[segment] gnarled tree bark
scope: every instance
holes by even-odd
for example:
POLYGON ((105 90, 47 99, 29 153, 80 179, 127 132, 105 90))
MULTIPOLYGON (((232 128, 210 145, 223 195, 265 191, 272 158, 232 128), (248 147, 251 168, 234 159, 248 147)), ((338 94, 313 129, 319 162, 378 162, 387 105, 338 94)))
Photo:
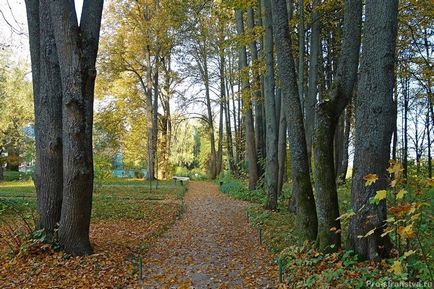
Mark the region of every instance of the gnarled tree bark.
POLYGON ((397 24, 398 0, 385 0, 381 1, 367 0, 365 8, 366 12, 362 55, 361 59, 360 76, 355 106, 355 144, 354 173, 352 181, 351 206, 356 215, 350 220, 349 233, 349 244, 351 249, 362 258, 371 259, 376 259, 387 256, 391 248, 391 243, 387 235, 382 237, 383 229, 387 225, 385 221, 387 215, 385 199, 381 201, 378 205, 370 203, 370 198, 374 196, 378 190, 383 190, 387 188, 387 169, 390 153, 390 144, 396 118, 396 112, 393 100, 394 71, 397 24), (367 174, 377 174, 379 180, 371 186, 365 186, 363 179, 367 174), (359 238, 371 230, 375 230, 373 234, 363 238, 359 238))

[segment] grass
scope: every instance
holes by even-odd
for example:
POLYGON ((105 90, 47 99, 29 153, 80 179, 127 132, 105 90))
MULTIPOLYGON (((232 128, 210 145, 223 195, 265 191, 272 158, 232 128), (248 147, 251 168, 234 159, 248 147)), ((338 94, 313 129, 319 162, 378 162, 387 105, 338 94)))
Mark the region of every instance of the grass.
MULTIPOLYGON (((95 186, 95 190, 93 198, 93 208, 92 217, 97 219, 122 218, 127 218, 140 219, 153 214, 152 211, 157 206, 170 207, 181 200, 185 191, 185 187, 175 184, 171 181, 166 181, 152 182, 136 179, 109 179, 104 181, 100 186, 95 186), (165 202, 161 205, 157 202, 165 202)), ((36 209, 36 197, 35 188, 32 181, 11 181, 0 183, 0 218, 13 214, 17 211, 27 211, 32 209, 36 209)))

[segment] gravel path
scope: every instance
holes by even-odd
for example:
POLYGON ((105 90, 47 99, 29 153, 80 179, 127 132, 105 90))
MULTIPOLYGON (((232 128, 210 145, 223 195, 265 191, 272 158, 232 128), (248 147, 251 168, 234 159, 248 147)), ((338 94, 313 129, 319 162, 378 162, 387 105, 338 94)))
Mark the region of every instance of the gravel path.
POLYGON ((190 182, 185 199, 185 212, 180 220, 154 245, 150 249, 144 259, 143 278, 143 288, 253 288, 274 288, 277 277, 277 270, 272 256, 264 246, 260 246, 257 233, 248 222, 245 215, 246 203, 230 199, 218 191, 217 186, 208 182, 190 182))

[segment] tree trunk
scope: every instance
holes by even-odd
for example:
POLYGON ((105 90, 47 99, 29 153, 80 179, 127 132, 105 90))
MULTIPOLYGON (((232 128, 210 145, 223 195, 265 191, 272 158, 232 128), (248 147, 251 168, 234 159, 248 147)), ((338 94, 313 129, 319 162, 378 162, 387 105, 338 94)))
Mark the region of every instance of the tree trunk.
POLYGON ((345 120, 346 116, 345 113, 342 113, 338 121, 337 126, 334 137, 334 163, 336 178, 336 182, 339 178, 340 174, 342 170, 342 164, 344 152, 345 140, 345 120))
MULTIPOLYGON (((246 140, 246 151, 248 163, 248 170, 249 182, 248 186, 249 190, 253 190, 256 188, 258 177, 257 161, 255 140, 254 127, 252 108, 251 99, 249 91, 249 83, 248 74, 244 71, 248 67, 247 62, 247 58, 246 47, 241 45, 239 48, 239 66, 241 81, 241 91, 243 98, 244 109, 245 115, 245 126, 246 130, 245 134, 246 140)), ((236 21, 237 31, 238 35, 243 35, 244 31, 243 14, 241 10, 236 10, 236 21)))
POLYGON ((308 89, 304 107, 305 117, 306 140, 309 159, 309 166, 311 166, 312 147, 312 143, 315 113, 315 106, 317 102, 317 96, 318 90, 317 86, 319 70, 318 65, 318 61, 321 49, 320 20, 320 14, 318 10, 321 2, 320 0, 313 0, 312 24, 312 28, 310 44, 309 66, 308 75, 308 89))
MULTIPOLYGON (((261 88, 260 65, 258 57, 258 53, 257 46, 255 38, 252 37, 253 40, 250 43, 250 50, 252 61, 253 80, 252 83, 253 93, 253 97, 255 124, 255 140, 257 155, 257 159, 259 160, 258 169, 258 176, 263 175, 264 169, 262 165, 261 165, 266 154, 265 150, 266 148, 265 139, 264 118, 263 114, 264 108, 264 99, 261 88)), ((253 33, 255 26, 254 15, 254 11, 252 7, 247 8, 247 22, 250 33, 253 33)), ((252 35, 256 37, 256 33, 252 35)))
POLYGON ((270 210, 277 210, 278 169, 279 169, 277 149, 278 133, 279 133, 278 129, 276 116, 274 68, 273 45, 272 10, 270 1, 263 0, 261 5, 263 10, 262 15, 262 21, 264 29, 264 47, 265 69, 264 88, 265 110, 267 136, 266 139, 266 153, 265 176, 267 195, 267 201, 266 208, 270 210))
POLYGON ((336 182, 336 177, 334 159, 334 136, 339 118, 350 99, 357 79, 361 33, 362 9, 362 5, 361 0, 345 0, 344 7, 343 40, 336 79, 333 84, 333 89, 328 93, 327 97, 323 97, 321 102, 316 106, 314 139, 313 143, 314 159, 314 168, 316 201, 318 216, 318 243, 321 250, 328 251, 335 251, 341 246, 340 221, 336 219, 339 217, 339 209, 336 182))
POLYGON ((354 171, 351 195, 351 206, 356 215, 350 220, 349 233, 349 244, 351 249, 362 258, 371 259, 377 259, 388 255, 391 245, 388 236, 381 236, 386 225, 386 201, 382 200, 378 205, 369 203, 370 198, 374 196, 378 190, 383 190, 387 188, 387 169, 390 153, 390 143, 396 116, 396 112, 393 100, 393 89, 398 2, 397 0, 386 0, 382 1, 366 0, 365 29, 360 71, 361 71, 356 101, 355 128, 355 146, 354 171), (367 174, 376 174, 380 179, 372 186, 365 186, 363 179, 367 174), (365 234, 371 230, 375 230, 373 234, 363 238, 357 237, 365 234))
POLYGON ((26 2, 29 31, 33 84, 35 119, 36 158, 34 179, 37 198, 37 209, 39 217, 37 225, 37 229, 44 229, 47 237, 47 241, 51 241, 56 225, 60 221, 62 202, 63 178, 62 135, 62 87, 59 64, 51 19, 50 18, 48 1, 44 0, 38 1, 30 0, 26 2))
POLYGON ((205 86, 206 101, 208 117, 208 121, 210 138, 210 153, 209 174, 212 180, 216 179, 217 173, 217 156, 215 144, 215 136, 214 121, 212 113, 210 94, 209 80, 208 61, 207 57, 208 56, 204 55, 204 60, 203 67, 204 73, 203 78, 205 86))
POLYGON ((170 107, 171 89, 171 57, 170 52, 167 56, 162 58, 162 66, 164 70, 164 88, 162 92, 160 101, 164 112, 162 119, 162 136, 161 153, 162 151, 161 169, 162 179, 167 179, 169 172, 169 159, 171 152, 171 111, 170 107))
POLYGON ((95 64, 98 48, 103 0, 84 0, 80 26, 79 27, 74 7, 68 0, 50 2, 50 12, 54 30, 55 40, 59 58, 63 97, 63 183, 63 200, 59 231, 59 241, 65 251, 73 255, 81 255, 90 254, 92 250, 89 238, 89 229, 92 203, 93 183, 92 134, 93 99, 96 73, 95 64))
MULTIPOLYGON (((286 170, 287 152, 286 150, 287 146, 286 140, 287 130, 287 125, 285 115, 284 106, 282 103, 280 113, 279 127, 278 146, 278 162, 279 166, 278 173, 278 195, 280 195, 282 191, 283 185, 285 181, 286 170)), ((283 101, 281 98, 281 102, 283 101)))
POLYGON ((221 93, 224 100, 225 121, 226 129, 226 136, 227 150, 229 167, 230 173, 237 177, 238 173, 234 156, 232 137, 232 131, 230 119, 231 115, 230 114, 230 102, 229 98, 230 98, 229 90, 227 82, 225 80, 225 62, 224 49, 220 53, 220 79, 221 93))
POLYGON ((303 109, 304 105, 304 71, 305 63, 304 59, 305 53, 305 29, 304 6, 304 0, 299 0, 300 19, 298 31, 299 43, 299 50, 298 73, 298 88, 301 106, 303 109))
POLYGON ((155 180, 158 176, 158 172, 156 171, 157 157, 158 132, 158 106, 159 84, 159 52, 157 52, 155 58, 155 68, 153 77, 152 86, 153 91, 151 95, 152 100, 151 111, 152 119, 151 123, 151 127, 148 136, 151 138, 148 140, 149 152, 148 165, 147 180, 155 180))
POLYGON ((403 170, 404 168, 403 175, 405 180, 407 180, 408 176, 408 121, 409 99, 409 82, 407 77, 405 77, 403 81, 403 86, 404 108, 404 131, 403 136, 404 140, 403 157, 403 170))
POLYGON ((294 61, 291 49, 291 41, 288 23, 288 17, 285 0, 272 0, 273 29, 275 38, 277 61, 280 79, 283 100, 289 131, 289 138, 291 157, 291 173, 293 188, 293 192, 297 199, 297 215, 298 225, 305 238, 312 240, 316 238, 317 232, 317 219, 315 205, 310 178, 303 119, 303 115, 298 92, 294 61))
POLYGON ((224 108, 223 110, 224 104, 224 100, 221 96, 220 101, 219 120, 218 142, 218 145, 216 166, 217 172, 216 170, 216 175, 218 175, 222 172, 223 168, 223 132, 224 134, 223 125, 223 118, 224 108))
POLYGON ((349 155, 350 133, 351 129, 352 111, 352 105, 350 102, 347 106, 345 116, 345 120, 344 141, 344 145, 343 152, 341 169, 337 174, 338 179, 338 183, 345 184, 346 182, 346 177, 348 169, 349 159, 349 155))

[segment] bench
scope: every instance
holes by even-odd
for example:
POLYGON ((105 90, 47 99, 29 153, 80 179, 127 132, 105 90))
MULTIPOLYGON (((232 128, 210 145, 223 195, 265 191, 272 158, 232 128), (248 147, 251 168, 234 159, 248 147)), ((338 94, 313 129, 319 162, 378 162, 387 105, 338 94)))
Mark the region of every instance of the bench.
POLYGON ((177 181, 181 181, 179 182, 183 185, 184 180, 186 182, 190 180, 190 178, 188 177, 177 176, 173 176, 172 180, 173 179, 176 185, 177 181))

